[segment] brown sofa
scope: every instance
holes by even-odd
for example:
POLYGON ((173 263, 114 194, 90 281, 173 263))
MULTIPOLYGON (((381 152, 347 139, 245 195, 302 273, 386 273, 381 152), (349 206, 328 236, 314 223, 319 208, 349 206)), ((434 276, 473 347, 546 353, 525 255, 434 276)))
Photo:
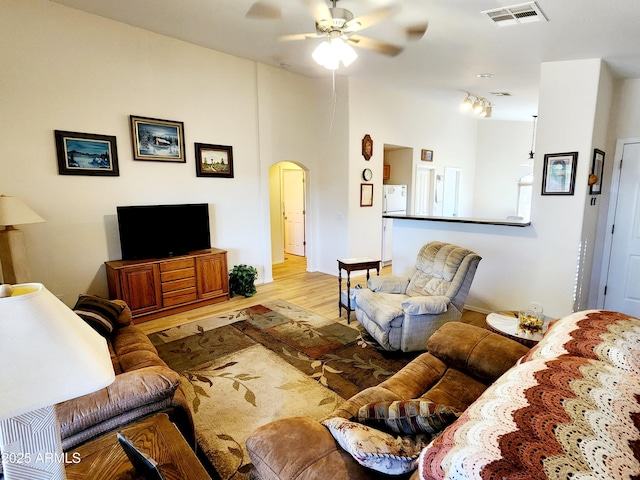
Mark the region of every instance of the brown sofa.
POLYGON ((180 386, 180 376, 167 366, 147 337, 139 328, 132 324, 131 310, 124 302, 114 300, 125 307, 113 323, 113 330, 109 335, 107 340, 116 377, 114 382, 106 388, 87 395, 60 403, 56 407, 61 428, 62 444, 65 451, 102 434, 133 422, 143 417, 160 412, 168 413, 171 419, 177 426, 190 444, 194 445, 194 432, 191 414, 186 398, 180 386))
MULTIPOLYGON (((458 322, 445 323, 429 338, 427 345, 428 353, 422 354, 390 378, 377 386, 366 389, 349 399, 327 417, 354 418, 362 406, 373 402, 414 399, 420 398, 464 410, 480 396, 488 386, 517 362, 529 349, 521 344, 481 328, 458 322)), ((341 479, 348 480, 390 478, 372 470, 364 468, 348 453, 339 446, 327 429, 321 423, 308 418, 296 417, 276 421, 259 428, 247 439, 246 446, 253 465, 252 478, 263 480, 294 480, 341 479)))

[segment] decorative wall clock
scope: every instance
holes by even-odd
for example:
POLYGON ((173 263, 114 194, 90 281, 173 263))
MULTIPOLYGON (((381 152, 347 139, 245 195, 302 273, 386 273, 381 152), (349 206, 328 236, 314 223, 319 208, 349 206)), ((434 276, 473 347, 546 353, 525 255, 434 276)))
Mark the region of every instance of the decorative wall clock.
POLYGON ((373 149, 373 141, 368 133, 363 137, 362 144, 362 154, 364 158, 368 161, 372 157, 373 149))
POLYGON ((367 168, 363 170, 362 175, 363 180, 368 181, 370 181, 372 178, 372 173, 371 169, 367 168))

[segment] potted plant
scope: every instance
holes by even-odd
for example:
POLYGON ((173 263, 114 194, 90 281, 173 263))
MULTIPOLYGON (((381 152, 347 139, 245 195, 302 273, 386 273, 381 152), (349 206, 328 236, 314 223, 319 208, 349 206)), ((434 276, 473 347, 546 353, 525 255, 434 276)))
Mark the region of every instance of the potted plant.
POLYGON ((242 264, 234 266, 229 275, 229 286, 230 296, 232 297, 236 294, 242 295, 246 297, 252 297, 257 291, 254 283, 257 278, 258 273, 256 268, 242 264))

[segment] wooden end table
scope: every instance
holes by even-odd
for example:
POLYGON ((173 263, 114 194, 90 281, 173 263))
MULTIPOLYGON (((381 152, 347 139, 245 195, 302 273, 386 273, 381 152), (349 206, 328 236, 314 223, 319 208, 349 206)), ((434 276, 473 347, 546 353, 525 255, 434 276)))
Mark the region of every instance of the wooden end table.
POLYGON ((525 334, 518 329, 518 311, 501 311, 488 314, 486 318, 487 329, 493 332, 516 341, 530 348, 536 345, 542 338, 548 327, 550 318, 546 317, 541 331, 531 335, 525 334))
MULTIPOLYGON (((118 430, 138 448, 155 460, 165 480, 212 480, 175 425, 171 422, 166 414, 158 414, 125 427, 118 430)), ((115 431, 101 436, 70 451, 65 456, 71 460, 65 468, 67 480, 144 480, 144 477, 136 472, 117 439, 115 431), (76 458, 78 463, 72 463, 76 458)))
POLYGON ((337 259, 339 272, 338 276, 339 284, 339 316, 341 317, 342 308, 345 308, 347 313, 347 323, 350 323, 350 315, 351 311, 350 304, 350 292, 351 288, 350 275, 351 271, 366 270, 366 277, 368 282, 370 275, 370 269, 376 269, 376 274, 379 275, 380 269, 380 261, 369 257, 352 257, 354 258, 337 259), (347 293, 346 304, 342 303, 342 270, 347 271, 347 293))

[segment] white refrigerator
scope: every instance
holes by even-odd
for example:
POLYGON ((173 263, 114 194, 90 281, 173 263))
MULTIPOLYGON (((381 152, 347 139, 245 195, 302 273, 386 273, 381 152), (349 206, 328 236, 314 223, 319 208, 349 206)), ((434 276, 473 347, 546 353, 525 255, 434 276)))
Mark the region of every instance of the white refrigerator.
MULTIPOLYGON (((407 206, 407 185, 383 185, 383 214, 406 214, 407 206)), ((392 235, 393 219, 389 218, 382 218, 383 229, 382 236, 382 266, 390 265, 392 258, 392 235)))

